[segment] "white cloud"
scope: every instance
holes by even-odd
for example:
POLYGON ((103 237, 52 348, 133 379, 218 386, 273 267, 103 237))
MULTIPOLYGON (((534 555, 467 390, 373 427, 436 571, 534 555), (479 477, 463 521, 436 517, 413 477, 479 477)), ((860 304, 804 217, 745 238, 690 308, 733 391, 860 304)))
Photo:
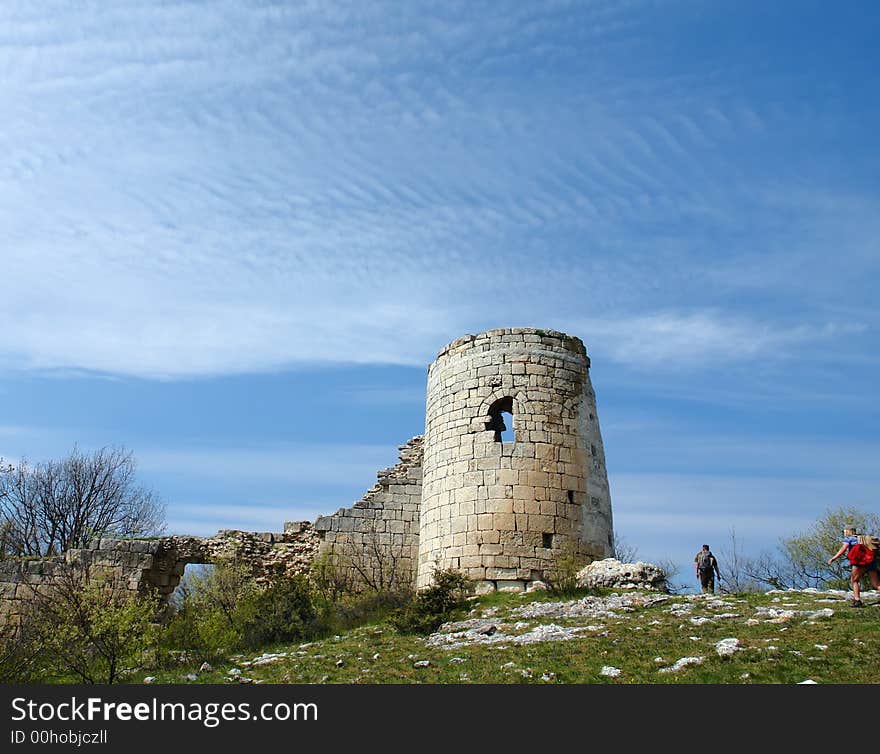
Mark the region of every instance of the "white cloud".
POLYGON ((789 356, 803 346, 866 331, 864 325, 827 323, 819 326, 802 325, 788 326, 767 321, 761 322, 739 314, 725 314, 715 311, 688 313, 666 312, 613 319, 591 319, 579 325, 580 330, 590 333, 588 347, 593 352, 607 356, 620 363, 646 368, 663 368, 678 370, 683 368, 706 367, 751 360, 761 357, 772 359, 789 356))
POLYGON ((397 450, 392 446, 329 444, 290 444, 247 448, 197 449, 177 448, 166 450, 146 448, 138 453, 138 466, 141 471, 148 474, 179 475, 216 481, 226 479, 244 485, 250 480, 258 480, 261 485, 288 483, 294 491, 297 485, 336 484, 343 482, 362 485, 365 490, 374 484, 377 470, 397 464, 397 450))
POLYGON ((0 96, 5 106, 0 135, 0 312, 11 325, 0 330, 0 368, 81 369, 154 378, 262 371, 315 362, 425 364, 448 339, 494 325, 559 323, 620 363, 701 365, 782 355, 853 332, 806 297, 785 277, 808 241, 845 238, 846 265, 809 267, 827 290, 819 302, 826 308, 843 267, 855 302, 865 302, 872 262, 861 236, 836 232, 869 224, 875 201, 836 201, 821 201, 789 189, 801 178, 768 155, 793 123, 809 134, 802 114, 730 94, 720 73, 693 69, 672 77, 650 67, 630 68, 639 52, 651 60, 651 6, 622 2, 528 6, 502 14, 467 6, 378 4, 257 5, 228 0, 208 4, 132 2, 118 8, 95 1, 54 3, 51 16, 20 0, 0 6, 0 96), (760 317, 722 294, 755 286, 767 247, 775 251, 760 317), (775 303, 780 290, 785 310, 804 311, 815 329, 780 322, 775 303), (703 254, 708 244, 725 246, 723 264, 703 254), (788 205, 763 207, 769 195, 792 197, 788 205))

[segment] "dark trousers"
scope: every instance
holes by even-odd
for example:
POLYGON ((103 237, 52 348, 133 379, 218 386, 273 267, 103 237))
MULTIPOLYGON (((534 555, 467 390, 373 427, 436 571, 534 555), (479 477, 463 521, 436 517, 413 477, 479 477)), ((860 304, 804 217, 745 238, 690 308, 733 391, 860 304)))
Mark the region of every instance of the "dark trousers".
POLYGON ((714 593, 714 571, 712 570, 704 571, 706 570, 700 570, 700 580, 703 593, 714 593))

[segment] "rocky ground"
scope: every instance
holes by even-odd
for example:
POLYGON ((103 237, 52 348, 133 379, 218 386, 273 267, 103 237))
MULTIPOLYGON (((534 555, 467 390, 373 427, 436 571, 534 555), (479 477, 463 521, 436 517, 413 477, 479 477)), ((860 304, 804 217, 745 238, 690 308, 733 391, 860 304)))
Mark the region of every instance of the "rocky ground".
POLYGON ((474 599, 470 611, 428 637, 402 636, 387 624, 359 628, 345 635, 236 658, 227 666, 156 676, 155 682, 312 683, 798 683, 875 683, 875 668, 880 666, 880 593, 863 593, 864 608, 852 608, 846 592, 806 590, 737 595, 672 595, 636 589, 621 590, 563 600, 545 594, 491 595, 474 599))

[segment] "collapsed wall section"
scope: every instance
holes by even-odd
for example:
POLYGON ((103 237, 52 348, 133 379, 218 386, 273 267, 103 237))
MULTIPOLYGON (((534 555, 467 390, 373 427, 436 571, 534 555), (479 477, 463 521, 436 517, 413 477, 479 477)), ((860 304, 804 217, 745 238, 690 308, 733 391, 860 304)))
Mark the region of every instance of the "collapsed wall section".
POLYGON ((313 526, 321 540, 319 559, 322 554, 334 571, 332 576, 353 587, 397 588, 411 586, 415 580, 418 563, 419 533, 419 518, 422 488, 423 437, 417 435, 399 448, 399 464, 377 473, 377 483, 367 491, 362 499, 349 508, 341 509, 332 515, 319 517, 313 526))
POLYGON ((121 593, 138 594, 155 593, 165 603, 178 585, 188 564, 212 564, 224 561, 233 561, 243 564, 259 581, 280 573, 290 575, 306 572, 318 552, 319 538, 309 522, 286 523, 284 533, 223 530, 213 537, 172 536, 146 540, 105 538, 93 540, 87 547, 69 550, 61 556, 33 559, 12 558, 0 561, 0 625, 17 620, 27 604, 65 579, 78 576, 121 593))

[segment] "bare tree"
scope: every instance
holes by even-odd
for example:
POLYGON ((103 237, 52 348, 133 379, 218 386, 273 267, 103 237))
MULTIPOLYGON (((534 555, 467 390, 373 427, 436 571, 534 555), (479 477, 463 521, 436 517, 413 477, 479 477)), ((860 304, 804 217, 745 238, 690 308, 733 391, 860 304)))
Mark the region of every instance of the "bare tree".
POLYGON ((355 582, 359 582, 362 588, 380 593, 402 592, 410 589, 412 585, 411 563, 405 559, 407 548, 402 544, 393 544, 392 535, 378 531, 375 518, 367 525, 360 542, 349 536, 343 541, 341 566, 350 570, 355 582))
POLYGON ((106 535, 127 536, 147 536, 161 533, 164 527, 164 505, 155 493, 137 484, 135 476, 136 464, 132 453, 122 448, 104 448, 88 455, 75 448, 65 459, 30 465, 24 460, 16 467, 0 467, 0 551, 8 556, 45 556, 58 554, 70 548, 84 547, 92 538, 106 535))
POLYGON ((806 587, 847 589, 849 585, 849 566, 841 560, 829 565, 826 560, 840 548, 843 528, 854 527, 860 532, 871 533, 880 531, 880 516, 854 506, 842 506, 837 508, 829 508, 805 531, 781 540, 776 553, 765 552, 754 558, 744 558, 744 574, 752 580, 775 589, 802 588, 806 587))
POLYGON ((638 556, 638 548, 630 543, 622 536, 614 531, 612 543, 614 557, 619 561, 625 563, 631 563, 636 562, 638 556))
POLYGON ((728 593, 762 592, 761 582, 752 575, 758 563, 756 559, 747 557, 743 551, 741 542, 737 535, 735 527, 731 527, 729 531, 729 544, 719 549, 721 577, 721 591, 728 593))

